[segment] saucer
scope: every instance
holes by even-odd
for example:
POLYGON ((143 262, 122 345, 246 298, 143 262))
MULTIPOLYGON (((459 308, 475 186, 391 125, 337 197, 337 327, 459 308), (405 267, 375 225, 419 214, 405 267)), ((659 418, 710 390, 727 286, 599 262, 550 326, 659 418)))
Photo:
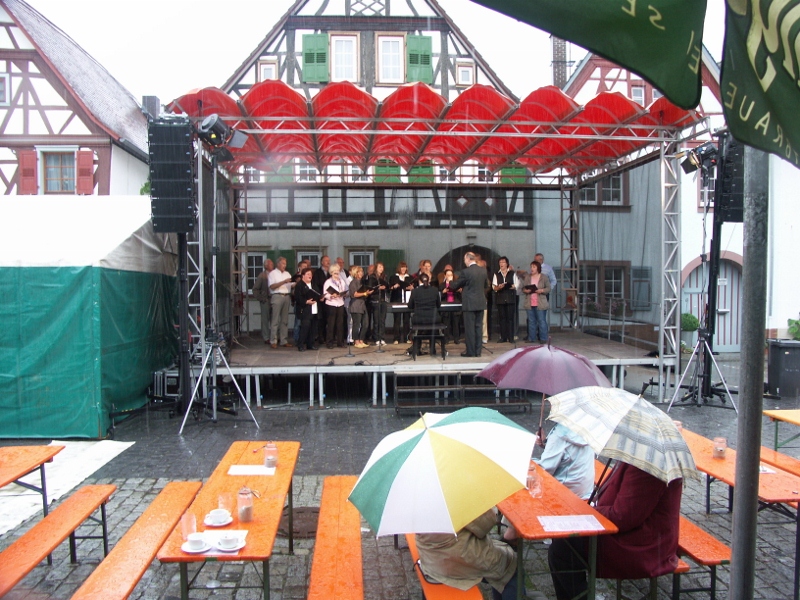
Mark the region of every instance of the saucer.
POLYGON ((229 516, 226 520, 219 523, 212 521, 207 515, 204 520, 204 524, 208 527, 222 527, 228 525, 233 522, 233 517, 229 516))
POLYGON ((197 549, 193 549, 188 546, 188 542, 181 545, 181 551, 191 554, 198 554, 206 552, 211 549, 211 545, 205 542, 202 547, 197 549))
POLYGON ((246 544, 245 540, 240 540, 239 543, 234 546, 230 547, 222 547, 218 542, 215 546, 215 549, 224 552, 234 552, 239 550, 243 548, 246 544))

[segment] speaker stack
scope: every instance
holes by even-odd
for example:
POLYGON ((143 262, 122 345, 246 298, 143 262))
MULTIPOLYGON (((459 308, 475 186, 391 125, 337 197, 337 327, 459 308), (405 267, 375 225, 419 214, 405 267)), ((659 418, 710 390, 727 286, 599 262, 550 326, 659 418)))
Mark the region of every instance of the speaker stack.
POLYGON ((195 189, 192 132, 191 124, 187 118, 150 120, 148 128, 150 165, 151 207, 153 230, 160 233, 188 233, 194 231, 196 221, 195 206, 195 189))
POLYGON ((720 146, 722 150, 719 164, 717 170, 717 185, 714 206, 720 217, 725 222, 743 222, 744 174, 744 145, 736 140, 730 135, 725 135, 721 140, 720 146))

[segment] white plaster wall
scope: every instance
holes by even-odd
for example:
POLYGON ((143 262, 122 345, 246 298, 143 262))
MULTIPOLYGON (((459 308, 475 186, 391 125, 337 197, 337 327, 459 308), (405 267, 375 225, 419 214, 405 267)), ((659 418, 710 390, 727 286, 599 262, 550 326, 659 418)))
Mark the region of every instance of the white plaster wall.
POLYGON ((778 337, 788 337, 788 318, 797 319, 800 312, 800 279, 798 275, 798 236, 800 236, 800 170, 778 157, 770 156, 770 189, 768 255, 768 264, 766 281, 767 289, 767 328, 778 328, 778 337))
POLYGON ((112 145, 110 179, 110 195, 138 195, 142 186, 149 178, 149 168, 147 164, 134 157, 129 153, 115 145, 112 145))

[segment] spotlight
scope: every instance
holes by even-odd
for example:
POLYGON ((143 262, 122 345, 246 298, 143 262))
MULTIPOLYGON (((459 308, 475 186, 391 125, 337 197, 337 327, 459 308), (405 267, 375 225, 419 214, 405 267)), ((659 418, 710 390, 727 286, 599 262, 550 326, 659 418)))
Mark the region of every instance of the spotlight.
POLYGON ((217 162, 228 162, 233 161, 235 157, 227 147, 222 146, 215 149, 211 151, 211 155, 216 158, 217 162))
POLYGON ((198 136, 207 143, 213 146, 220 146, 226 143, 231 134, 231 128, 222 121, 218 114, 212 114, 203 120, 198 129, 198 136))
POLYGON ((718 152, 716 147, 713 142, 708 142, 693 150, 689 151, 686 158, 681 164, 683 171, 688 174, 695 171, 699 168, 703 169, 704 173, 716 166, 717 162, 718 152))

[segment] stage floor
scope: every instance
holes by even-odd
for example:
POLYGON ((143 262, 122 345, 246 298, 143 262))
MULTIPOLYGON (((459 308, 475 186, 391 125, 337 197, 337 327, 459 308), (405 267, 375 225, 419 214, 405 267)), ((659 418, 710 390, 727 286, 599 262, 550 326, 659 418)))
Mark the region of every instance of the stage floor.
MULTIPOLYGON (((250 336, 241 336, 234 341, 229 358, 231 372, 246 384, 244 393, 248 400, 254 399, 261 406, 261 376, 279 375, 309 378, 309 406, 324 406, 324 386, 326 376, 363 374, 372 376, 372 400, 375 405, 386 403, 388 389, 387 377, 422 375, 474 375, 494 359, 514 348, 514 344, 490 342, 484 345, 483 356, 475 358, 460 357, 465 348, 464 343, 447 345, 448 354, 444 361, 440 356, 419 355, 415 360, 405 353, 411 345, 403 344, 357 349, 350 347, 350 357, 347 348, 328 349, 323 345, 319 350, 300 352, 294 347, 280 347, 274 350, 255 333, 250 336)), ((613 386, 624 387, 624 366, 635 365, 658 366, 658 357, 648 356, 648 350, 572 330, 561 331, 551 330, 551 344, 583 355, 605 370, 613 386)), ((217 365, 218 374, 225 375, 227 370, 224 365, 217 365)), ((529 346, 521 340, 515 347, 529 346)))

